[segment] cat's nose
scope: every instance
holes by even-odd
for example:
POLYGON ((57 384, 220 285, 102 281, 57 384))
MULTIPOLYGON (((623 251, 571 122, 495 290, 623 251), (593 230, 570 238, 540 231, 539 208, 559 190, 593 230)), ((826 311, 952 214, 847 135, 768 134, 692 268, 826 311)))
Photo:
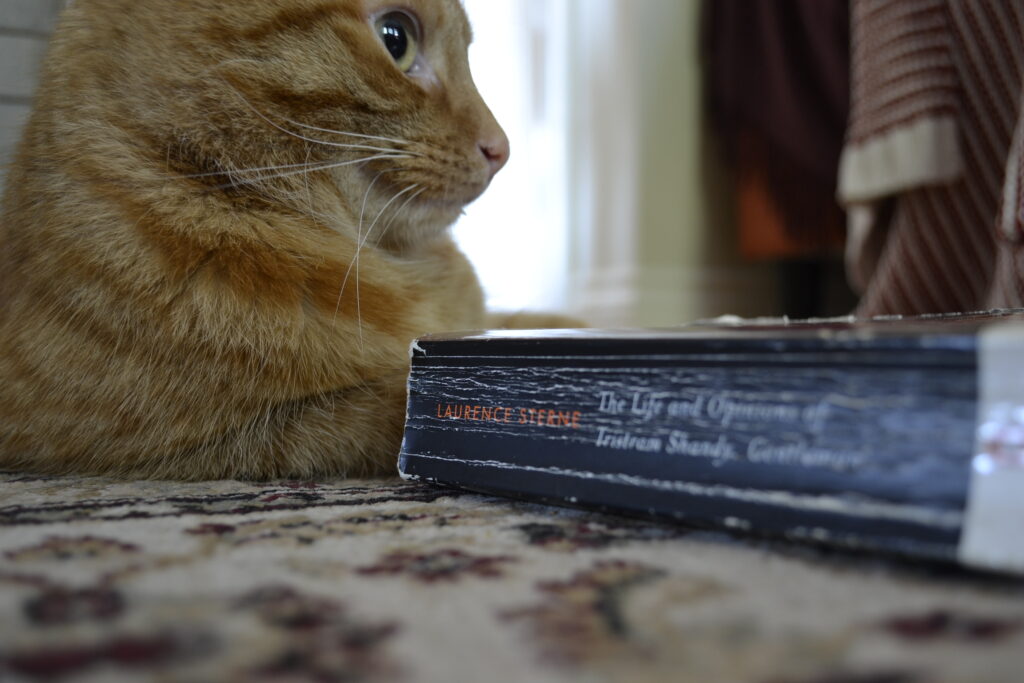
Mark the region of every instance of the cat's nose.
POLYGON ((499 127, 482 135, 479 143, 479 148, 489 165, 491 179, 507 164, 510 154, 510 144, 505 132, 499 127))

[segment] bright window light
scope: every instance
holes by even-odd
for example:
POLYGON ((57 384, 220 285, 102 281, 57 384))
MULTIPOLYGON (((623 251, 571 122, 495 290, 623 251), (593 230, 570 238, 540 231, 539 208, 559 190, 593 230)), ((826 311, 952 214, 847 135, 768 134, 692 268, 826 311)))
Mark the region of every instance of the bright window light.
POLYGON ((566 162, 566 22, 567 2, 544 2, 517 0, 464 0, 464 4, 474 28, 474 41, 469 54, 477 87, 511 140, 512 155, 507 166, 500 172, 482 198, 469 207, 455 229, 455 237, 474 264, 483 283, 491 310, 559 310, 565 305, 568 249, 568 218, 566 162))

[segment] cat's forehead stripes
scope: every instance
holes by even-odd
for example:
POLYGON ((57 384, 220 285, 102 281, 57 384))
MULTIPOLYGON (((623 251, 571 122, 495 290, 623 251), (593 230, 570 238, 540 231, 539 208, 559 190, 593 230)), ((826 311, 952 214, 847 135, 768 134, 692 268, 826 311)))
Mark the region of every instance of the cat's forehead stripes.
MULTIPOLYGON (((456 26, 452 27, 453 38, 457 37, 464 47, 473 42, 473 30, 469 23, 469 19, 466 15, 466 11, 463 7, 462 0, 440 0, 444 7, 442 13, 450 24, 454 22, 456 26)), ((416 12, 425 13, 431 10, 438 11, 428 2, 414 3, 410 6, 416 12)))
POLYGON ((341 20, 363 22, 373 13, 389 9, 406 9, 417 15, 430 29, 436 29, 447 24, 453 34, 466 46, 473 42, 472 29, 460 0, 442 0, 443 10, 439 9, 438 3, 410 0, 406 6, 383 0, 325 0, 319 2, 299 3, 279 9, 268 17, 258 17, 255 23, 239 26, 219 20, 214 31, 220 35, 212 36, 230 40, 240 39, 257 42, 292 31, 309 31, 328 22, 341 20))
POLYGON ((326 0, 319 2, 307 2, 289 3, 268 13, 256 11, 243 15, 225 13, 213 16, 206 32, 207 37, 225 44, 263 43, 293 33, 308 33, 324 26, 364 21, 364 10, 361 3, 350 0, 326 0))
POLYGON ((339 19, 358 20, 362 18, 360 3, 331 1, 302 6, 291 6, 283 8, 270 17, 262 20, 254 26, 247 27, 241 31, 241 36, 248 40, 257 41, 265 39, 270 36, 293 30, 307 31, 328 20, 339 19))

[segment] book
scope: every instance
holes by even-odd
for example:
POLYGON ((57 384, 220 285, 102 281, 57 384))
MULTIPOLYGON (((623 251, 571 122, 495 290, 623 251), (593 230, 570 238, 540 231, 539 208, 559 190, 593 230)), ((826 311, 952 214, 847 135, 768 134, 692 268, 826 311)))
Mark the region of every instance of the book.
POLYGON ((403 477, 550 503, 679 520, 693 524, 963 564, 989 570, 1024 574, 1024 311, 991 311, 977 314, 912 318, 748 321, 725 319, 673 329, 627 330, 496 331, 423 337, 412 345, 407 422, 398 468, 403 477))

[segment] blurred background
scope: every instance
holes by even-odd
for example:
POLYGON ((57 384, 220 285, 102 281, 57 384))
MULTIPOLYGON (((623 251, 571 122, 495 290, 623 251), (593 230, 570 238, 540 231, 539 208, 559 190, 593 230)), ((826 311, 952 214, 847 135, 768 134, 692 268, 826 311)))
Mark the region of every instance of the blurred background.
POLYGON ((813 316, 847 314, 857 302, 845 283, 842 261, 845 219, 834 198, 848 103, 849 9, 846 0, 813 2, 721 0, 464 0, 477 36, 470 53, 477 85, 513 140, 511 163, 456 228, 457 237, 477 265, 494 308, 568 310, 598 325, 670 325, 723 314, 813 316), (820 72, 818 46, 833 63, 820 72), (792 103, 781 112, 772 102, 792 103))
MULTIPOLYGON (((512 160, 482 199, 470 207, 454 233, 477 267, 493 309, 568 311, 596 325, 671 325, 725 314, 810 316, 845 314, 856 305, 842 272, 843 217, 835 201, 835 166, 842 141, 848 85, 843 58, 849 52, 847 3, 821 0, 820 25, 770 14, 775 2, 676 0, 463 0, 476 31, 471 60, 477 85, 512 140, 512 160), (832 73, 793 72, 786 60, 801 62, 816 48, 838 59, 832 73), (767 102, 773 92, 802 105, 785 111, 767 102), (813 148, 805 160, 798 148, 806 141, 813 148), (795 93, 803 82, 810 93, 795 93), (786 84, 786 73, 800 83, 786 84)), ((8 161, 30 104, 34 73, 62 0, 0 0, 0 161, 8 161)))

